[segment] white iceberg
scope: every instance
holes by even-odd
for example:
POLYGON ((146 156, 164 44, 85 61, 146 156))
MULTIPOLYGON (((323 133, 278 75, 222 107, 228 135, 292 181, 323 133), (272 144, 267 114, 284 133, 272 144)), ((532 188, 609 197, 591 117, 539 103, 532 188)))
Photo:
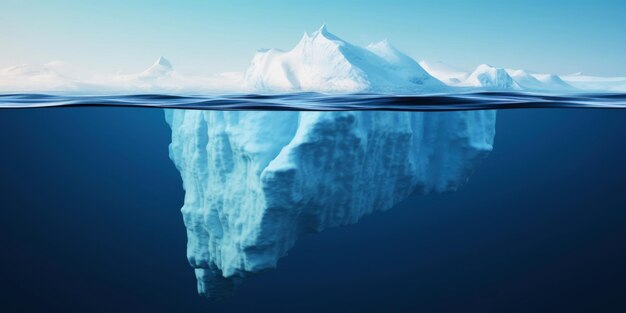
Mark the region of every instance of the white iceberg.
POLYGON ((242 74, 233 72, 210 75, 196 76, 184 75, 175 70, 170 61, 161 56, 148 68, 140 73, 134 74, 118 75, 112 78, 101 81, 97 84, 102 89, 111 92, 126 92, 131 93, 144 92, 179 94, 208 94, 222 92, 233 92, 241 90, 241 86, 242 74))
POLYGON ((571 92, 577 89, 563 81, 558 75, 550 74, 543 74, 535 73, 525 70, 518 70, 506 69, 507 72, 512 78, 523 90, 527 91, 550 92, 571 92))
MULTIPOLYGON (((249 112, 182 110, 166 110, 166 118, 172 130, 170 156, 180 171, 186 193, 182 211, 189 238, 187 253, 190 264, 195 268, 199 293, 212 297, 218 297, 231 291, 236 282, 247 275, 275 267, 279 259, 286 255, 301 234, 321 231, 327 228, 356 223, 363 215, 389 209, 411 195, 455 190, 466 181, 478 162, 492 150, 495 131, 495 111, 433 112, 249 112)), ((397 87, 431 91, 444 85, 424 72, 417 63, 384 42, 359 49, 322 29, 310 36, 306 35, 294 50, 286 53, 270 50, 256 55, 244 79, 248 85, 264 92, 321 90, 338 92, 357 91, 387 92, 397 87)))
POLYGON ((414 60, 396 49, 386 41, 370 45, 365 48, 354 45, 330 33, 324 25, 319 30, 310 35, 305 33, 299 43, 292 50, 285 52, 275 49, 260 51, 255 55, 249 68, 246 72, 243 83, 246 89, 261 92, 315 91, 320 92, 346 93, 350 92, 409 93, 439 92, 446 89, 445 85, 430 75, 414 60))
POLYGON ((481 64, 473 72, 468 75, 466 79, 460 82, 457 86, 464 87, 472 87, 484 90, 492 91, 509 90, 522 90, 522 87, 509 75, 505 69, 501 68, 497 68, 486 64, 481 64))
POLYGON ((498 68, 485 64, 480 65, 472 72, 468 72, 454 67, 441 62, 429 62, 424 60, 419 63, 429 74, 445 83, 447 85, 453 87, 464 87, 470 90, 501 91, 520 91, 550 93, 574 92, 579 90, 566 82, 559 75, 537 73, 526 70, 521 70, 498 68))
POLYGON ((187 256, 197 273, 200 293, 212 296, 223 291, 215 286, 216 282, 224 283, 224 277, 238 277, 275 267, 278 261, 294 244, 300 234, 320 231, 326 228, 356 223, 363 215, 388 209, 414 193, 454 191, 467 180, 477 163, 492 150, 495 131, 495 111, 447 112, 240 112, 185 110, 167 110, 167 118, 172 130, 171 157, 181 174, 186 195, 182 211, 189 238, 187 256))
POLYGON ((586 75, 582 73, 574 73, 574 74, 563 76, 563 80, 569 84, 581 90, 596 92, 626 92, 626 77, 617 76, 615 77, 602 77, 596 76, 586 75))
POLYGON ((67 70, 67 66, 63 62, 57 61, 53 61, 48 63, 39 65, 35 64, 26 64, 8 67, 0 70, 0 92, 57 92, 68 91, 78 93, 91 88, 91 84, 74 77, 71 72, 67 70))

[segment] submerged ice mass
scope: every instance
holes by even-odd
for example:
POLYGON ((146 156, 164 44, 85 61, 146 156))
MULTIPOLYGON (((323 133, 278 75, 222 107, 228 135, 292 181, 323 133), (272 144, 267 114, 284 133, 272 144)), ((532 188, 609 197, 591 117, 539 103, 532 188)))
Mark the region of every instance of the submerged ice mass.
POLYGON ((181 174, 186 195, 182 211, 189 238, 187 256, 197 275, 199 292, 211 296, 219 295, 233 286, 223 278, 238 278, 276 266, 277 262, 294 244, 300 234, 321 231, 326 228, 356 223, 365 214, 388 209, 414 193, 453 191, 466 181, 476 164, 492 150, 495 130, 495 111, 447 112, 443 113, 379 112, 238 112, 183 110, 167 110, 167 119, 172 129, 171 157, 181 174))
MULTIPOLYGON (((495 131, 495 111, 447 112, 294 112, 166 110, 166 118, 172 130, 170 156, 181 174, 186 193, 182 211, 188 235, 187 256, 196 273, 199 292, 210 297, 219 297, 229 293, 243 277, 276 267, 278 260, 287 254, 300 235, 358 222, 363 215, 389 209, 411 195, 454 190, 466 181, 477 163, 492 150, 495 131)), ((442 83, 432 77, 414 61, 385 42, 359 49, 322 29, 311 35, 305 35, 297 47, 288 52, 268 51, 257 54, 244 79, 249 86, 264 91, 362 91, 387 92, 399 86, 416 90, 433 90, 444 87, 442 83)))

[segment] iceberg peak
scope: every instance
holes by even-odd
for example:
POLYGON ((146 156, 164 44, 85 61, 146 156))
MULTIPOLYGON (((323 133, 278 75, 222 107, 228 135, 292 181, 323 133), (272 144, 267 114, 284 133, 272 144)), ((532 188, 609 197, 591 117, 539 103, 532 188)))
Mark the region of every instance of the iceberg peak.
POLYGON ((495 67, 489 64, 484 63, 477 66, 474 72, 488 72, 492 73, 500 71, 505 69, 495 67))
POLYGON ((173 68, 171 64, 167 59, 162 56, 160 56, 153 65, 154 66, 160 66, 171 69, 173 68))
POLYGON ((284 52, 276 51, 256 54, 245 75, 244 85, 253 91, 274 92, 308 91, 345 93, 346 92, 437 92, 444 89, 445 85, 424 71, 417 62, 391 45, 386 41, 366 47, 359 47, 348 42, 329 32, 325 24, 312 34, 305 33, 299 43, 291 50, 284 52))
POLYGON ((332 37, 337 38, 336 36, 328 31, 328 28, 326 24, 324 22, 316 32, 314 32, 314 36, 317 35, 323 36, 329 38, 327 37, 332 37))
POLYGON ((458 86, 475 87, 491 90, 521 90, 521 88, 509 74, 505 69, 492 66, 488 64, 481 64, 462 82, 458 86))
POLYGON ((301 40, 298 44, 295 49, 307 44, 315 43, 318 44, 324 44, 343 45, 348 44, 346 41, 333 34, 328 31, 326 24, 323 24, 319 29, 309 35, 309 33, 305 32, 301 40))
POLYGON ((150 67, 139 74, 139 77, 146 78, 155 78, 165 76, 171 74, 173 71, 173 67, 171 63, 161 55, 150 67))

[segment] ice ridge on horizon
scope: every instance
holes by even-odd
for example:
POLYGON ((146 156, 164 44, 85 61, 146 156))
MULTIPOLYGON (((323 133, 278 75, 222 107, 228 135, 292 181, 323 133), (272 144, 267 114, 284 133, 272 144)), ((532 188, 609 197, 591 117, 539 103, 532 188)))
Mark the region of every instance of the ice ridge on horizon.
POLYGON ((245 73, 230 72, 213 75, 186 75, 177 71, 167 59, 161 57, 150 67, 140 73, 86 78, 76 78, 64 62, 57 61, 42 65, 21 65, 0 69, 0 92, 47 92, 79 94, 141 93, 195 94, 238 93, 280 93, 296 91, 312 91, 330 93, 377 92, 392 94, 456 93, 470 91, 521 91, 551 93, 572 93, 584 91, 605 92, 626 92, 626 77, 597 77, 579 74, 561 76, 516 69, 508 69, 482 64, 472 71, 459 70, 439 62, 416 61, 393 46, 386 40, 363 47, 352 44, 331 33, 325 25, 311 34, 305 33, 295 47, 288 51, 270 49, 257 52, 245 73))

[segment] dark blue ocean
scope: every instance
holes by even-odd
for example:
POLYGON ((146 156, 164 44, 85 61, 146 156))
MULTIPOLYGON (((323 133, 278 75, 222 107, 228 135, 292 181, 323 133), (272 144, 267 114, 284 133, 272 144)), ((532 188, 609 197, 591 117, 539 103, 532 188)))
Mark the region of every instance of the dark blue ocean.
POLYGON ((356 225, 325 230, 318 234, 302 236, 276 269, 247 279, 230 299, 212 302, 196 294, 196 278, 185 257, 187 239, 180 211, 184 194, 180 175, 167 155, 171 134, 162 109, 101 106, 97 102, 43 109, 0 109, 0 185, 2 189, 0 200, 0 312, 626 312, 626 111, 605 109, 528 108, 498 111, 495 147, 462 188, 452 193, 411 197, 392 210, 367 216, 356 225))

